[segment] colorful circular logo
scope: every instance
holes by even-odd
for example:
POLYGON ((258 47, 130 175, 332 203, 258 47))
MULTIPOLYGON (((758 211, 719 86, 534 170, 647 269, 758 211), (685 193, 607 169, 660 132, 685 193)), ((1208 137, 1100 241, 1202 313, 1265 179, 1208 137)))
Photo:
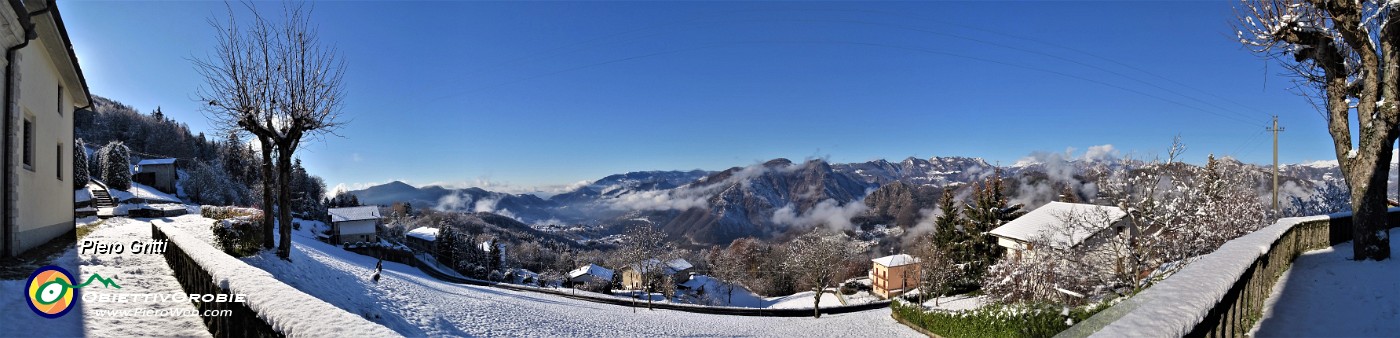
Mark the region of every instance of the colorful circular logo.
POLYGON ((26 290, 29 307, 37 314, 46 318, 56 318, 64 315, 72 309, 76 298, 78 290, 74 287, 74 276, 64 269, 56 266, 45 266, 38 269, 29 277, 26 290))

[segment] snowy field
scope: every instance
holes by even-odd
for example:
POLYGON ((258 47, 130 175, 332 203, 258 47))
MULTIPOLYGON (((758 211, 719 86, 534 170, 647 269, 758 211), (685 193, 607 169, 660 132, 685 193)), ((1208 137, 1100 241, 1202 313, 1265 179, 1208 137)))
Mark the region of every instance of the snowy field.
MULTIPOLYGON (((195 311, 195 307, 188 301, 148 301, 133 298, 123 303, 110 302, 78 301, 78 307, 62 317, 55 319, 42 318, 27 309, 25 293, 25 280, 0 280, 0 310, 0 327, 6 328, 0 336, 86 336, 109 337, 170 336, 192 337, 211 336, 199 317, 165 316, 137 316, 126 314, 103 316, 108 310, 156 310, 195 311)), ((87 297, 154 294, 161 295, 177 295, 184 294, 162 255, 132 254, 130 246, 133 241, 147 241, 151 239, 151 228, 149 223, 123 218, 113 218, 99 225, 83 239, 125 244, 127 252, 120 254, 80 254, 76 248, 69 249, 55 259, 53 263, 73 273, 80 283, 93 274, 112 279, 121 289, 105 288, 96 283, 82 288, 81 292, 87 297)))
MULTIPOLYGON (((824 315, 821 319, 724 316, 664 310, 646 310, 582 301, 550 295, 448 283, 429 277, 415 267, 385 261, 383 275, 377 283, 371 280, 377 260, 315 240, 308 226, 295 233, 291 262, 282 261, 269 252, 243 259, 247 263, 266 270, 284 282, 347 311, 369 319, 407 336, 788 336, 808 335, 833 336, 897 336, 918 337, 918 333, 894 321, 888 308, 845 314, 824 315)), ((197 231, 202 228, 193 216, 174 218, 183 227, 197 231)))
MULTIPOLYGON (((1266 303, 1263 318, 1250 333, 1252 337, 1375 337, 1400 335, 1400 261, 1394 258, 1383 261, 1352 261, 1353 243, 1348 242, 1328 248, 1307 252, 1296 259, 1290 269, 1283 274, 1266 303)), ((1400 252, 1400 241, 1391 240, 1391 252, 1400 252)))

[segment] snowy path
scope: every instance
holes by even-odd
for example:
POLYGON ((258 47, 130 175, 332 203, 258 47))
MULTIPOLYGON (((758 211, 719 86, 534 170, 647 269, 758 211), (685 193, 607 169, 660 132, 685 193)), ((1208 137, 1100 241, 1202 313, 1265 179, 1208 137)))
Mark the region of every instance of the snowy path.
MULTIPOLYGON (((1394 258, 1380 262, 1370 261, 1359 262, 1350 260, 1353 251, 1351 241, 1328 248, 1307 252, 1296 259, 1290 269, 1283 274, 1266 303, 1263 318, 1249 335, 1260 337, 1290 336, 1295 337, 1369 337, 1394 336, 1400 333, 1400 261, 1394 258)), ((1391 240, 1391 252, 1400 252, 1400 241, 1391 240)))
MULTIPOLYGON (((6 328, 0 336, 89 336, 114 337, 159 336, 204 337, 211 336, 198 316, 144 315, 125 313, 103 316, 111 311, 138 310, 171 311, 197 311, 189 301, 167 301, 128 298, 127 302, 78 301, 78 307, 62 317, 55 319, 43 319, 27 309, 27 300, 24 296, 25 280, 7 280, 0 283, 0 313, 0 327, 6 328), (22 331, 9 331, 22 327, 22 331)), ((53 262, 84 280, 95 274, 111 279, 122 288, 105 288, 95 283, 81 289, 84 298, 147 295, 168 295, 172 298, 184 294, 163 256, 152 254, 135 254, 131 252, 133 241, 145 242, 151 240, 151 228, 149 223, 123 218, 113 218, 102 224, 84 239, 124 245, 126 252, 119 254, 79 254, 77 248, 69 249, 53 262)))
POLYGON ((268 271, 281 280, 305 292, 355 314, 359 314, 407 336, 800 336, 919 336, 916 332, 892 320, 888 309, 824 316, 820 319, 723 316, 662 310, 652 311, 594 303, 555 296, 441 282, 410 266, 385 262, 383 278, 376 284, 370 280, 376 260, 317 241, 306 230, 295 234, 292 262, 281 261, 269 252, 244 259, 248 263, 268 271))

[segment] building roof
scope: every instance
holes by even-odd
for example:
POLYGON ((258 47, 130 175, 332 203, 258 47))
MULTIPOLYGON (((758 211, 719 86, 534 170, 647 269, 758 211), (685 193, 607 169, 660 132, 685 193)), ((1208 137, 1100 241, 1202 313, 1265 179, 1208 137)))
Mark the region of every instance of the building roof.
POLYGON ((177 160, 174 158, 163 158, 159 159, 148 159, 142 160, 137 163, 137 166, 154 165, 165 165, 174 164, 177 160))
MULTIPOLYGON (((684 259, 678 258, 665 262, 663 274, 669 275, 693 268, 693 265, 684 259)), ((660 265, 660 261, 654 258, 629 265, 628 268, 645 273, 648 267, 660 265)))
POLYGON ((613 276, 613 271, 604 267, 593 264, 590 264, 571 271, 568 274, 571 279, 580 277, 586 275, 591 275, 600 278, 600 279, 611 280, 613 276))
POLYGON ((899 254, 877 258, 871 260, 875 263, 883 266, 890 267, 900 266, 919 263, 919 259, 913 257, 907 254, 899 254))
POLYGON ((1064 248, 1076 246, 1096 233, 1123 219, 1127 214, 1118 207, 1074 203, 1051 202, 991 231, 992 235, 1024 242, 1043 241, 1056 248, 1064 248), (1068 223, 1077 223, 1081 226, 1071 228, 1068 223))
POLYGON ((439 228, 424 227, 420 227, 410 231, 406 233, 406 236, 420 239, 432 242, 435 241, 439 233, 439 228))
POLYGON ((335 208, 327 209, 331 218, 331 222, 341 222, 363 220, 376 219, 380 218, 379 208, 376 206, 363 206, 359 207, 335 208))

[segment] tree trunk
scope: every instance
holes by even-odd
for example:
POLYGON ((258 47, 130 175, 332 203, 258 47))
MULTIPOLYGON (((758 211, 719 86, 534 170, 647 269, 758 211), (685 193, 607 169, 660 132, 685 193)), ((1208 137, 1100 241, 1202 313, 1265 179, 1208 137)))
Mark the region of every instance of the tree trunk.
POLYGON ((814 318, 820 318, 821 314, 819 308, 820 300, 824 290, 824 288, 819 286, 816 291, 815 295, 814 304, 814 318))
POLYGON ((264 249, 272 249, 274 246, 274 213, 275 197, 273 191, 273 174, 272 143, 265 137, 258 136, 261 145, 262 157, 261 171, 263 196, 263 245, 264 249))
MULTIPOLYGON (((1391 149, 1386 149, 1382 153, 1386 155, 1376 159, 1370 165, 1374 171, 1363 184, 1352 184, 1351 204, 1353 208, 1352 226, 1353 244, 1353 260, 1373 259, 1378 261, 1388 259, 1390 255, 1387 221, 1388 217, 1386 200, 1387 180, 1389 176, 1389 161, 1391 149)), ((1385 148, 1391 148, 1388 141, 1385 148)), ((1366 165, 1361 162, 1355 165, 1366 165)))
POLYGON ((279 258, 290 261, 291 235, 291 226, 290 191, 289 187, 290 179, 291 160, 290 151, 279 151, 278 162, 278 172, 279 198, 277 212, 278 210, 278 227, 280 236, 277 253, 279 258))

